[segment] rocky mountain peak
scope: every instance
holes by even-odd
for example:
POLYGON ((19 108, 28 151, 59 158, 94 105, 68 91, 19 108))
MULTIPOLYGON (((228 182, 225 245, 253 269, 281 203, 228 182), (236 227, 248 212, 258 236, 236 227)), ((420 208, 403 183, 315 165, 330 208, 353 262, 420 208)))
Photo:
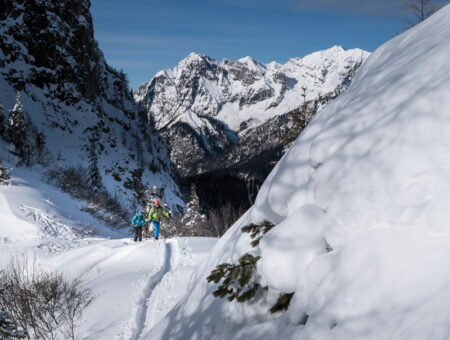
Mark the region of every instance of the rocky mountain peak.
POLYGON ((348 86, 355 71, 370 54, 359 49, 347 50, 337 45, 327 50, 317 52, 303 58, 290 59, 286 64, 270 63, 265 65, 248 56, 235 61, 224 59, 221 63, 207 56, 192 53, 174 68, 160 72, 146 84, 142 85, 135 94, 135 99, 143 105, 158 129, 177 122, 186 120, 186 115, 209 116, 220 120, 229 125, 231 129, 237 132, 239 126, 245 121, 253 119, 255 124, 261 124, 275 115, 285 113, 296 108, 300 105, 304 87, 310 101, 320 95, 331 95, 341 93, 344 88, 348 86))

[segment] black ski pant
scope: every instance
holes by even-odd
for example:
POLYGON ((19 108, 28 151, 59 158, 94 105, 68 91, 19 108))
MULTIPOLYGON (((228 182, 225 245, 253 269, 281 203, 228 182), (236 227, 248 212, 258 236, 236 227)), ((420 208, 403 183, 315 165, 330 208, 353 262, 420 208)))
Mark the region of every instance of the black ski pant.
POLYGON ((134 242, 137 242, 139 240, 141 243, 142 239, 142 227, 139 227, 135 226, 134 229, 134 242))

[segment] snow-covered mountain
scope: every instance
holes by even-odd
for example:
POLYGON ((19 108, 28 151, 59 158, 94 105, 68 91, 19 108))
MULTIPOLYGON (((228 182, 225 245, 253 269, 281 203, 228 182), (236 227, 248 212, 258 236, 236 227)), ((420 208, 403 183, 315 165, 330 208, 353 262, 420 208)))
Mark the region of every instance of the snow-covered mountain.
POLYGON ((174 68, 164 70, 155 75, 148 83, 141 85, 135 94, 135 99, 143 105, 155 127, 160 131, 171 148, 171 158, 181 177, 191 181, 192 177, 206 194, 200 198, 208 200, 207 187, 229 185, 238 188, 231 193, 221 192, 222 196, 234 196, 233 200, 245 205, 253 200, 259 186, 271 170, 270 163, 278 161, 282 156, 286 143, 283 138, 291 125, 293 113, 306 103, 308 107, 308 114, 301 113, 308 122, 316 112, 347 89, 357 69, 370 54, 359 49, 347 50, 337 46, 327 50, 314 53, 303 58, 293 58, 283 65, 275 62, 264 64, 248 57, 233 61, 225 59, 219 62, 207 56, 192 53, 174 68))
POLYGON ((252 132, 254 128, 277 116, 282 115, 299 108, 304 100, 315 103, 315 108, 319 109, 346 89, 349 85, 355 72, 368 56, 367 52, 358 49, 348 50, 336 46, 328 50, 317 52, 303 58, 293 58, 285 64, 272 63, 264 64, 248 57, 233 61, 225 59, 219 62, 207 56, 192 53, 174 68, 164 70, 155 75, 148 83, 141 85, 135 94, 135 99, 144 106, 156 128, 166 135, 172 148, 171 155, 182 175, 200 173, 210 168, 209 156, 222 153, 244 136, 252 132), (180 137, 180 130, 186 130, 188 136, 180 137), (202 166, 191 166, 199 162, 202 166))
POLYGON ((194 278, 183 300, 159 325, 145 336, 156 339, 443 339, 450 336, 448 307, 450 300, 450 201, 450 4, 427 20, 381 46, 371 55, 358 72, 349 89, 316 116, 273 170, 259 192, 255 204, 220 240, 194 278), (218 285, 205 280, 219 263, 237 264, 241 258, 241 271, 233 272, 225 296, 238 290, 240 283, 234 281, 246 272, 246 252, 257 263, 250 280, 243 279, 245 289, 256 288, 256 295, 248 302, 229 301, 212 296, 218 285), (241 231, 240 227, 266 220, 276 225, 262 239, 256 247, 251 247, 249 234, 241 231), (272 314, 267 311, 278 303, 289 310, 272 314))
POLYGON ((48 152, 46 162, 50 168, 58 167, 77 166, 87 167, 89 162, 88 156, 93 140, 102 182, 111 194, 118 196, 126 207, 134 201, 135 186, 141 182, 146 189, 155 186, 165 190, 166 199, 170 206, 183 205, 178 188, 172 177, 172 169, 167 147, 156 131, 148 127, 145 113, 141 113, 134 101, 124 74, 113 69, 107 64, 94 36, 89 0, 53 1, 49 0, 29 1, 19 1, 7 0, 0 3, 0 100, 6 112, 14 107, 17 91, 21 91, 21 98, 28 123, 29 140, 33 140, 34 132, 43 132, 48 152))
POLYGON ((314 53, 303 58, 292 58, 285 64, 273 63, 265 64, 248 57, 234 61, 226 59, 219 62, 207 56, 192 53, 174 68, 164 70, 156 74, 148 83, 141 85, 135 94, 135 98, 145 106, 157 129, 183 122, 188 124, 201 135, 202 127, 212 130, 207 117, 214 118, 227 125, 229 129, 237 133, 258 125, 275 116, 294 110, 301 105, 304 86, 307 101, 317 100, 319 98, 339 95, 348 87, 355 71, 370 54, 360 49, 346 50, 338 45, 327 50, 314 53))

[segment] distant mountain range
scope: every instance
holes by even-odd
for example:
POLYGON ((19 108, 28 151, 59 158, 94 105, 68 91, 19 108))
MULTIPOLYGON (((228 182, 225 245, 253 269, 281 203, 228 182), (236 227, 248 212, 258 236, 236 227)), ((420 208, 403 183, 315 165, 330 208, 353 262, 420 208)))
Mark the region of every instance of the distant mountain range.
POLYGON ((227 185, 227 196, 230 186, 238 186, 232 193, 240 202, 245 201, 250 205, 257 191, 257 186, 261 184, 271 170, 270 164, 279 160, 285 148, 282 137, 292 123, 292 113, 306 102, 312 114, 309 118, 348 88, 356 71, 370 54, 360 49, 346 50, 338 45, 327 50, 314 53, 303 58, 292 58, 285 64, 273 63, 265 64, 248 57, 233 61, 225 59, 219 62, 207 56, 192 53, 174 68, 160 71, 147 83, 140 85, 134 96, 136 101, 142 105, 153 125, 164 137, 171 149, 170 156, 181 178, 189 182, 194 181, 208 194, 208 187, 222 188, 227 185))

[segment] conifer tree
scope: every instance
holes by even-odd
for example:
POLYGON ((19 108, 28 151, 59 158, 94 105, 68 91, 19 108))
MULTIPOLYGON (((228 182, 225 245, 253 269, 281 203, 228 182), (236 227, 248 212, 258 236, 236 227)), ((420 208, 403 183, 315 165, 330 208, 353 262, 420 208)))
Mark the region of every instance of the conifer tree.
POLYGON ((219 288, 212 293, 216 297, 225 298, 226 296, 229 301, 233 301, 235 299, 239 302, 249 301, 254 297, 256 293, 261 287, 255 280, 252 280, 257 263, 261 257, 256 257, 246 252, 239 260, 239 263, 234 265, 233 264, 223 263, 217 266, 207 278, 208 282, 220 283, 219 288))
POLYGON ((8 128, 8 140, 14 145, 15 149, 15 153, 23 162, 28 163, 28 160, 30 152, 28 141, 27 132, 27 128, 25 118, 25 112, 22 104, 20 100, 20 92, 18 92, 16 98, 16 103, 13 109, 9 111, 8 128))
POLYGON ((11 176, 10 175, 8 170, 2 165, 2 161, 0 159, 0 185, 2 185, 7 184, 11 176))
POLYGON ((197 193, 196 186, 193 182, 191 185, 191 200, 187 205, 189 210, 196 212, 200 212, 201 208, 200 207, 200 201, 197 193))
MULTIPOLYGON (((240 257, 237 264, 223 263, 218 265, 210 274, 206 279, 209 282, 213 282, 218 285, 217 289, 213 292, 214 297, 226 298, 230 301, 244 302, 252 300, 258 296, 262 296, 257 292, 263 292, 268 288, 261 285, 258 279, 255 275, 257 263, 262 257, 247 253, 240 257)), ((249 233, 252 240, 251 244, 254 248, 258 248, 261 238, 275 226, 270 221, 261 221, 263 222, 250 224, 241 228, 241 232, 249 233)), ((278 298, 275 304, 268 309, 272 313, 282 312, 288 309, 294 293, 281 293, 278 298)))
POLYGON ((201 209, 200 202, 196 189, 195 183, 192 183, 191 188, 191 200, 187 204, 187 208, 186 212, 181 220, 183 227, 190 229, 192 235, 197 234, 201 234, 203 228, 206 227, 206 222, 207 220, 206 215, 203 214, 201 209))

